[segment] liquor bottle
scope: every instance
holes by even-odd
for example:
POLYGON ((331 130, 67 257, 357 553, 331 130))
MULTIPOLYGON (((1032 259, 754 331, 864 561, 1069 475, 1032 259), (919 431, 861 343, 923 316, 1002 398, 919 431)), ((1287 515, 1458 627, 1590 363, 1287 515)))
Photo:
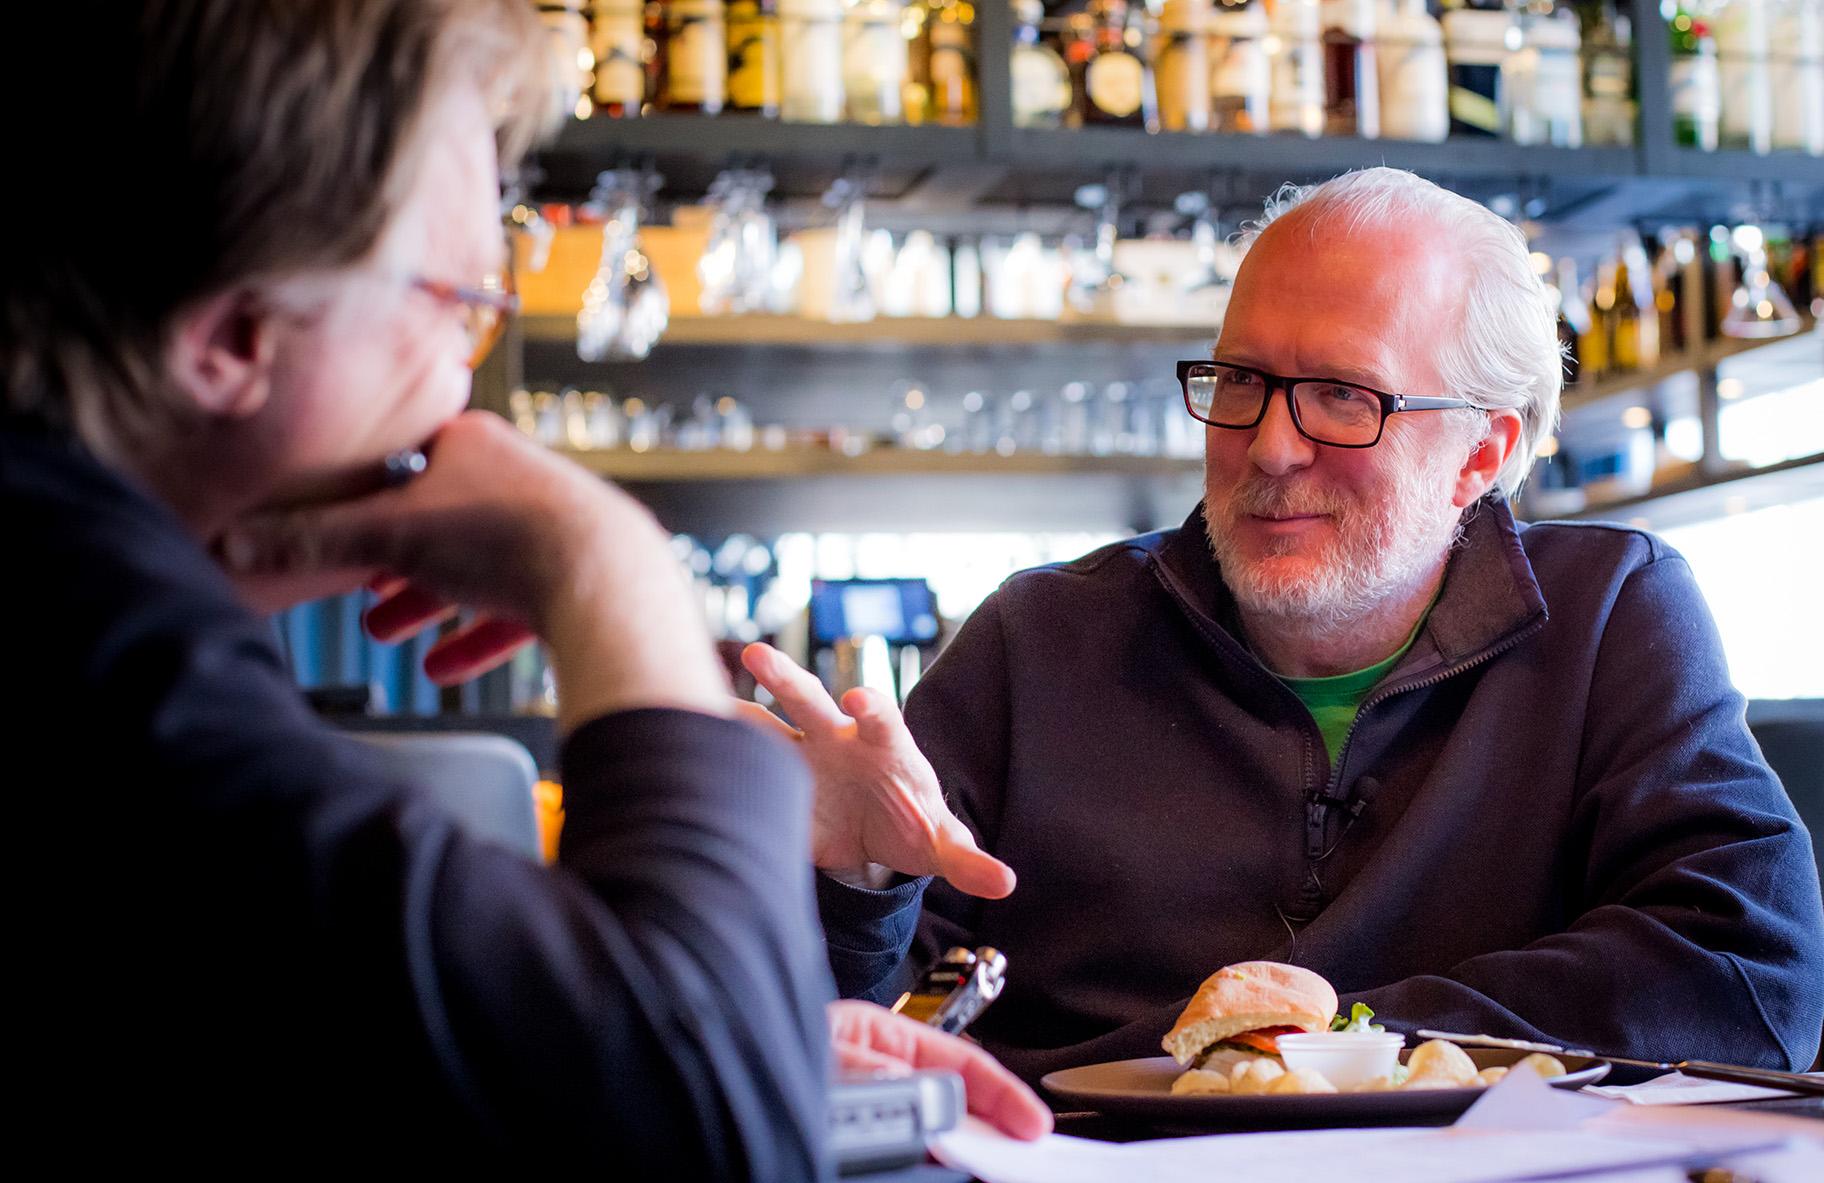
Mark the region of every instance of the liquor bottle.
POLYGON ((1670 23, 1671 53, 1669 84, 1675 140, 1680 145, 1713 152, 1717 147, 1719 135, 1719 77, 1715 42, 1708 21, 1690 11, 1695 7, 1691 0, 1682 0, 1670 23))
POLYGON ((669 0, 664 6, 666 35, 659 83, 658 106, 663 111, 719 114, 726 99, 727 63, 723 0, 669 0))
POLYGON ((1684 281, 1686 263, 1695 261, 1695 251, 1689 238, 1683 231, 1669 231, 1661 235, 1659 252, 1652 265, 1653 306, 1657 314, 1661 351, 1682 355, 1691 348, 1685 322, 1684 281))
POLYGON ((1084 125, 1156 128, 1157 122, 1153 77, 1145 61, 1129 40, 1129 15, 1126 0, 1091 0, 1091 9, 1085 16, 1087 25, 1077 25, 1079 47, 1073 57, 1076 108, 1079 122, 1084 125), (1086 48, 1081 45, 1084 32, 1089 36, 1086 48))
POLYGON ((969 0, 930 0, 925 22, 924 35, 928 48, 928 102, 926 116, 930 121, 947 126, 971 125, 977 121, 979 106, 976 59, 975 5, 969 0))
POLYGON ((1275 49, 1272 60, 1272 86, 1270 98, 1270 120, 1272 130, 1292 132, 1315 138, 1323 133, 1325 88, 1321 34, 1322 22, 1318 0, 1278 0, 1271 10, 1270 27, 1275 49))
POLYGON ((1510 50, 1510 38, 1516 36, 1514 15, 1498 7, 1460 7, 1446 11, 1441 20, 1449 75, 1450 135, 1491 137, 1499 135, 1504 123, 1505 102, 1502 87, 1502 66, 1510 50))
POLYGON ((1588 145, 1626 147, 1634 143, 1636 110, 1633 94, 1633 76, 1630 19, 1617 9, 1615 0, 1601 0, 1582 9, 1584 58, 1583 85, 1584 142, 1588 145))
POLYGON ((1723 147, 1765 154, 1773 149, 1773 99, 1769 61, 1771 28, 1766 0, 1728 0, 1717 9, 1712 24, 1716 50, 1720 115, 1718 143, 1723 147))
POLYGON ((1658 313, 1648 286, 1649 280, 1643 248, 1636 241, 1623 247, 1617 257, 1615 270, 1611 360, 1616 371, 1635 372, 1655 368, 1659 362, 1659 326, 1658 313))
POLYGON ((551 62, 545 76, 548 83, 547 114, 552 119, 573 115, 579 118, 588 118, 594 106, 588 99, 592 61, 588 17, 585 11, 585 0, 544 0, 538 7, 538 19, 544 28, 551 62))
POLYGON ((1502 83, 1506 101, 1504 127, 1508 137, 1518 144, 1578 148, 1582 143, 1580 31, 1569 10, 1529 9, 1519 22, 1520 44, 1504 61, 1502 83))
MULTIPOLYGON (((1581 353, 1583 342, 1590 329, 1589 309, 1582 297, 1575 261, 1568 256, 1557 261, 1556 280, 1551 289, 1556 293, 1558 337, 1565 362, 1565 383, 1568 387, 1586 379, 1581 353)), ((1591 374, 1587 376, 1591 381, 1597 375, 1591 374)))
POLYGON ((901 33, 902 0, 858 0, 847 8, 842 28, 843 50, 842 78, 846 117, 851 122, 873 125, 901 122, 908 66, 907 45, 901 33))
POLYGON ((1207 19, 1209 13, 1208 0, 1165 0, 1159 19, 1159 33, 1154 42, 1154 71, 1160 123, 1162 130, 1200 132, 1208 129, 1211 104, 1207 19))
POLYGON ((1263 134, 1268 130, 1273 68, 1266 47, 1269 25, 1264 6, 1256 0, 1225 0, 1213 11, 1209 24, 1212 98, 1211 129, 1232 134, 1263 134))
POLYGON ((1441 25, 1428 13, 1425 0, 1396 0, 1397 5, 1383 13, 1377 49, 1381 107, 1381 135, 1386 138, 1426 142, 1442 142, 1449 133, 1448 76, 1441 25))
POLYGON ((779 30, 776 0, 727 0, 728 111, 774 118, 778 116, 781 102, 779 30))
POLYGON ((1042 36, 1041 26, 1044 10, 1041 0, 1012 0, 1014 21, 1010 65, 1010 86, 1013 123, 1019 127, 1054 128, 1060 126, 1071 101, 1070 72, 1062 56, 1042 36))
POLYGON ((1786 0, 1778 6, 1774 22, 1772 71, 1773 119, 1773 147, 1824 156, 1824 5, 1814 0, 1786 0))
POLYGON ((1324 127, 1325 135, 1379 138, 1380 132, 1379 70, 1377 60, 1374 0, 1324 0, 1320 10, 1325 84, 1324 127))
POLYGON ((843 12, 841 0, 779 0, 781 118, 787 121, 826 124, 841 121, 844 101, 841 65, 843 12))
POLYGON ((613 118, 639 116, 647 96, 644 14, 641 0, 595 0, 590 13, 590 43, 594 63, 591 92, 595 113, 613 118))
POLYGON ((1581 379, 1587 383, 1597 382, 1616 372, 1612 359, 1613 308, 1615 303, 1614 268, 1612 261, 1604 261, 1598 265, 1594 278, 1583 297, 1587 311, 1583 333, 1579 339, 1578 352, 1581 364, 1581 379))

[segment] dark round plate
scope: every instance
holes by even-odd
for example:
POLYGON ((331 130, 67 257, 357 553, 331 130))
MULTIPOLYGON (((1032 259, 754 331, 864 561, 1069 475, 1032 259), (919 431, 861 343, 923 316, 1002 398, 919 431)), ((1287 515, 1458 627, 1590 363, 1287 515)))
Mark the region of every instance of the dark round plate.
MULTIPOLYGON (((1053 1072, 1041 1078, 1044 1089, 1064 1107, 1159 1121, 1183 1126, 1232 1125, 1256 1127, 1376 1125, 1454 1117, 1468 1108, 1485 1090, 1478 1088, 1355 1093, 1275 1095, 1172 1095, 1169 1088, 1182 1071, 1171 1057, 1163 1056, 1097 1064, 1053 1072)), ((1604 1060, 1562 1056, 1568 1074, 1549 1081, 1555 1087, 1573 1090, 1602 1079, 1610 1067, 1604 1060)), ((1526 1054, 1512 1050, 1464 1048, 1479 1068, 1512 1065, 1526 1054)))

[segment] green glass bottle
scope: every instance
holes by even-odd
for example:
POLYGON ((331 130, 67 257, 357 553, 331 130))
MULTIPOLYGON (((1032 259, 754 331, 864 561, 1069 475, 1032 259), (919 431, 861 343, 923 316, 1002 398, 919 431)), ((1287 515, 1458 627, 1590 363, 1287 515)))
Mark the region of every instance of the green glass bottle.
POLYGON ((1694 0, 1681 0, 1669 24, 1671 51, 1669 86, 1675 141, 1682 146, 1714 151, 1718 145, 1720 104, 1720 80, 1715 42, 1708 19, 1709 13, 1694 0))

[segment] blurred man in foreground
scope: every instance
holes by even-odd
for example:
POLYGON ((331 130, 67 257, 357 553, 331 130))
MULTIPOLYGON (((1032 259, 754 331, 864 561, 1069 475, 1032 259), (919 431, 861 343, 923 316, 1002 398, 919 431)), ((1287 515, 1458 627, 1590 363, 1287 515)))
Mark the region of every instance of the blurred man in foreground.
POLYGON ((1041 1105, 978 1050, 864 1004, 832 1008, 804 859, 809 780, 791 750, 733 719, 726 683, 655 522, 635 502, 485 416, 465 415, 471 372, 505 310, 498 164, 527 143, 543 98, 544 38, 525 0, 158 0, 49 17, 20 41, 77 54, 62 93, 27 121, 47 142, 21 154, 69 193, 58 232, 20 234, 0 301, 0 477, 11 563, 4 604, 33 693, 10 717, 18 834, 69 837, 24 907, 28 1028, 14 1067, 38 1102, 24 1126, 75 1162, 114 1157, 234 1166, 593 1164, 620 1177, 801 1179, 825 1174, 825 1089, 833 1041, 845 1066, 961 1069, 979 1112, 1028 1137, 1049 1125, 1041 1105), (390 640, 469 608, 480 614, 438 644, 427 663, 441 681, 461 679, 534 634, 549 646, 559 685, 567 823, 555 869, 465 837, 417 787, 393 779, 311 717, 246 594, 269 606, 377 580, 386 590, 369 624, 390 640), (416 481, 385 489, 386 457, 422 445, 431 458, 416 481))

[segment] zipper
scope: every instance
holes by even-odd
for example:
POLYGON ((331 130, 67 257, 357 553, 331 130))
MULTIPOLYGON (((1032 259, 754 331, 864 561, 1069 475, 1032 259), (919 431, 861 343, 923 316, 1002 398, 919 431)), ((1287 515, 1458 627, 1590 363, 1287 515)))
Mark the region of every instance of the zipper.
POLYGON ((1303 760, 1305 789, 1307 858, 1315 862, 1327 853, 1324 842, 1326 825, 1324 797, 1338 798, 1349 747, 1364 714, 1396 695, 1429 688, 1498 657, 1539 632, 1548 621, 1540 614, 1502 641, 1466 660, 1417 680, 1375 691, 1361 704, 1339 747, 1335 767, 1326 781, 1317 786, 1325 790, 1321 795, 1313 789, 1313 736, 1321 747, 1322 733, 1301 700, 1224 629, 1206 627, 1205 615, 1193 607, 1173 576, 1154 555, 1147 554, 1147 562, 1157 578, 1187 611, 1185 616, 1199 633, 1255 676, 1272 685, 1285 701, 1298 707, 1305 724, 1303 760))
POLYGON ((1527 626, 1509 635, 1507 639, 1467 660, 1416 681, 1405 683, 1374 692, 1361 705, 1345 734, 1339 750, 1335 769, 1327 786, 1329 797, 1338 798, 1350 742, 1364 716, 1372 709, 1394 696, 1431 687, 1489 661, 1515 647, 1541 630, 1547 622, 1543 617, 1535 617, 1527 626))

